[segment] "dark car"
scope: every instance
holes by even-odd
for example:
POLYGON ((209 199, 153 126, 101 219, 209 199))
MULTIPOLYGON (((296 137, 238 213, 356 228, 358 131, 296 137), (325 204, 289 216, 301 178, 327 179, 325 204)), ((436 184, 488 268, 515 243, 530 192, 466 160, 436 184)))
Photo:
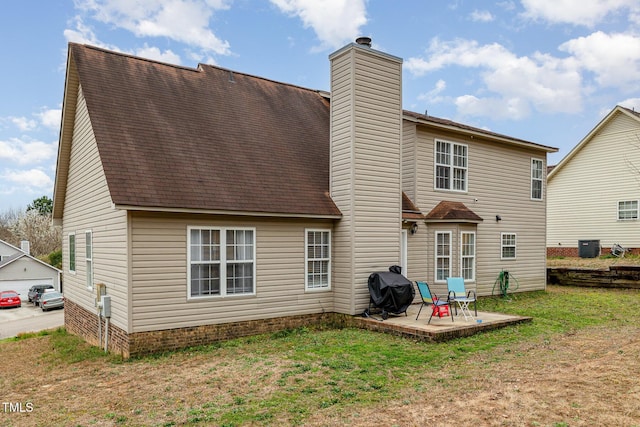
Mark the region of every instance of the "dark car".
POLYGON ((52 292, 46 292, 41 295, 39 300, 39 304, 42 310, 43 311, 47 311, 51 309, 58 308, 64 308, 64 296, 60 292, 54 291, 52 292))
POLYGON ((37 285, 32 285, 28 292, 28 300, 29 302, 33 302, 37 307, 38 303, 38 299, 46 289, 53 289, 55 288, 51 285, 47 284, 41 284, 37 285))
POLYGON ((21 307, 21 300, 19 294, 12 290, 4 291, 0 292, 0 308, 21 307))

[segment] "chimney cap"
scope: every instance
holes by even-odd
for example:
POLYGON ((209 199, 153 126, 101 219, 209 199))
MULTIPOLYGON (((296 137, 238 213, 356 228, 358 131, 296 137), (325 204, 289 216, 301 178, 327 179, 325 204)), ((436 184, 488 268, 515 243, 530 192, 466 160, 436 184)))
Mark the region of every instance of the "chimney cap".
POLYGON ((371 47, 372 38, 364 36, 363 37, 359 37, 356 39, 356 43, 360 45, 365 45, 363 46, 371 47))

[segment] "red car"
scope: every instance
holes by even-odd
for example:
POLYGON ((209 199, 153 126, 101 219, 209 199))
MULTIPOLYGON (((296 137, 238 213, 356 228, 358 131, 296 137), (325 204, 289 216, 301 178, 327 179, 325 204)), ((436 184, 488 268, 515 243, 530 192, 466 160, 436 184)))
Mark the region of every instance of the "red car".
POLYGON ((19 294, 16 292, 11 290, 9 291, 0 291, 0 308, 21 307, 21 300, 19 294))

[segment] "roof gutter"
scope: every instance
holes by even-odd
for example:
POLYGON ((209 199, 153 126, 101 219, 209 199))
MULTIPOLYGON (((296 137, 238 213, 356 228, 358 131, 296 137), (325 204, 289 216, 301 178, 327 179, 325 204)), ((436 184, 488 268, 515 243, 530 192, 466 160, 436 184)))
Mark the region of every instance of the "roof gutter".
POLYGON ((180 213, 219 215, 235 216, 258 217, 268 217, 291 218, 327 219, 333 220, 342 218, 342 215, 332 215, 292 213, 266 212, 239 211, 217 210, 206 210, 200 209, 178 208, 152 207, 147 206, 119 205, 114 205, 114 209, 121 210, 144 212, 180 213))

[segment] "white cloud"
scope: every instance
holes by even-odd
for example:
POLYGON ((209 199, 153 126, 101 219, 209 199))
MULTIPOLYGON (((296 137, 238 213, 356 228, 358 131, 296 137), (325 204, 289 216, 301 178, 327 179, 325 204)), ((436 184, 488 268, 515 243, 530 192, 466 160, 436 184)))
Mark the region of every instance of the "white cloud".
POLYGON ((47 128, 55 130, 59 130, 61 122, 62 109, 45 109, 36 115, 39 117, 41 123, 47 128))
POLYGON ((404 63, 408 71, 417 76, 451 66, 482 69, 480 74, 485 87, 481 89, 482 94, 490 93, 483 98, 473 95, 458 96, 456 103, 459 112, 463 114, 519 119, 527 116, 532 108, 545 113, 572 112, 581 109, 581 77, 578 71, 576 62, 572 59, 558 59, 545 54, 536 53, 529 57, 519 57, 499 44, 479 45, 478 41, 459 39, 449 42, 443 42, 434 38, 427 52, 427 59, 419 58, 410 58, 404 63))
POLYGON ((166 37, 199 49, 206 53, 213 53, 223 55, 231 54, 229 43, 218 38, 209 28, 209 22, 215 11, 228 9, 228 2, 221 0, 140 0, 135 1, 125 0, 76 0, 75 5, 78 9, 92 13, 96 20, 127 30, 139 37, 166 37))
POLYGON ((169 50, 161 52, 159 48, 149 46, 145 44, 143 48, 138 49, 135 51, 135 55, 157 61, 174 64, 180 64, 181 62, 180 56, 169 50))
POLYGON ((488 11, 483 11, 475 10, 471 13, 470 17, 472 21, 481 22, 490 22, 494 20, 494 18, 492 14, 488 11))
POLYGON ((423 94, 417 95, 419 100, 428 102, 429 104, 433 104, 437 103, 442 102, 444 98, 440 94, 445 90, 447 86, 445 80, 440 79, 436 83, 434 88, 428 92, 423 94))
POLYGON ((47 143, 39 141, 26 141, 16 138, 11 138, 6 141, 0 140, 0 160, 6 160, 19 165, 24 165, 28 164, 39 163, 50 160, 56 157, 57 153, 57 143, 47 143))
POLYGON ((80 44, 86 44, 114 51, 142 57, 163 62, 180 65, 181 61, 181 57, 170 50, 162 52, 159 48, 149 46, 145 43, 143 47, 136 50, 125 50, 121 49, 117 46, 100 41, 90 27, 86 25, 80 16, 75 16, 74 21, 75 29, 65 29, 64 34, 65 38, 68 42, 72 42, 80 44))
POLYGON ((618 105, 631 109, 637 112, 640 112, 640 98, 630 98, 622 101, 618 102, 618 105))
POLYGON ((528 116, 530 112, 529 104, 526 100, 516 97, 506 98, 478 98, 472 95, 464 95, 455 98, 455 105, 462 114, 472 116, 489 116, 499 119, 522 119, 528 116))
POLYGON ((640 7, 637 0, 522 0, 522 4, 525 10, 523 14, 524 17, 535 20, 542 20, 557 24, 562 23, 566 23, 591 27, 602 21, 610 14, 628 14, 637 16, 640 7))
POLYGON ((5 183, 0 191, 3 194, 28 193, 39 194, 50 192, 53 186, 53 179, 40 169, 30 169, 28 170, 6 170, 0 173, 0 179, 5 183))
POLYGON ((37 126, 37 124, 35 120, 24 118, 26 117, 13 117, 13 116, 8 118, 8 120, 12 123, 21 131, 27 131, 34 130, 37 126))
POLYGON ((573 55, 581 67, 594 73, 598 84, 602 86, 623 88, 625 90, 632 91, 640 89, 640 82, 637 78, 640 74, 640 37, 626 34, 608 34, 598 31, 586 37, 582 37, 568 41, 562 44, 559 49, 573 55))
POLYGON ((367 23, 365 0, 327 0, 323 1, 311 0, 269 0, 283 12, 291 16, 296 16, 300 18, 305 28, 312 28, 321 43, 319 49, 340 47, 346 42, 354 41, 356 37, 361 36, 360 28, 367 23))

